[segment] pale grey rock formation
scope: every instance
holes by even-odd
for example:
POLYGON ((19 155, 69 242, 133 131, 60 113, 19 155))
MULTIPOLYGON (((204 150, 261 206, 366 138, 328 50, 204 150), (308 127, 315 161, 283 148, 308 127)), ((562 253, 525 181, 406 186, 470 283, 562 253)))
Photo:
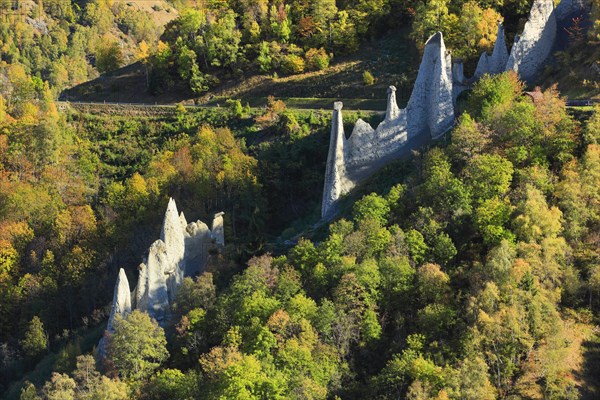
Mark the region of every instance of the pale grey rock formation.
POLYGON ((131 302, 131 295, 130 288, 127 277, 123 268, 120 268, 119 273, 114 290, 110 314, 105 333, 101 339, 98 346, 98 354, 102 357, 106 357, 108 335, 114 332, 113 324, 116 316, 119 315, 126 316, 132 311, 131 302))
MULTIPOLYGON (((160 238, 164 242, 168 249, 169 256, 174 264, 178 263, 183 257, 184 249, 184 229, 182 229, 182 221, 177 209, 174 199, 170 198, 166 212, 163 221, 160 238)), ((175 268, 176 265, 172 265, 171 270, 175 268)))
POLYGON ((506 43, 503 25, 499 22, 496 40, 492 53, 493 54, 482 53, 477 66, 473 79, 477 80, 485 74, 489 74, 491 75, 498 74, 504 71, 508 61, 509 55, 506 43))
POLYGON ((508 50, 506 46, 506 39, 504 36, 504 28, 500 22, 498 25, 498 31, 496 35, 496 40, 492 54, 482 53, 474 73, 470 79, 465 76, 462 60, 456 60, 452 65, 452 96, 454 108, 456 106, 456 101, 459 95, 466 90, 470 89, 474 82, 486 74, 492 75, 504 72, 508 58, 508 50))
POLYGON ((530 83, 534 81, 542 66, 550 54, 554 45, 556 36, 557 24, 554 9, 553 0, 535 0, 532 6, 529 18, 525 25, 523 32, 516 38, 510 53, 506 66, 506 70, 514 70, 526 82, 530 83))
POLYGON ((187 220, 183 212, 180 212, 179 218, 181 223, 182 228, 185 230, 188 224, 187 220))
MULTIPOLYGON (((137 309, 147 313, 162 325, 166 324, 169 318, 170 306, 185 276, 194 276, 202 272, 208 263, 211 250, 224 245, 223 213, 216 213, 213 220, 213 231, 209 230, 206 224, 199 220, 188 224, 183 212, 179 214, 174 200, 170 198, 161 229, 160 239, 156 241, 150 246, 147 256, 138 268, 139 272, 138 281, 133 293, 133 302, 126 276, 123 269, 120 270, 115 289, 111 314, 107 327, 107 331, 112 331, 112 323, 116 314, 127 314, 133 309, 137 309)), ((98 354, 102 359, 106 354, 106 338, 100 340, 98 354)))
POLYGON ((176 206, 175 202, 171 197, 166 211, 161 232, 161 240, 164 241, 167 264, 160 267, 164 268, 164 273, 167 277, 167 281, 169 297, 171 300, 176 296, 177 289, 181 284, 183 280, 185 267, 183 261, 185 249, 184 238, 184 229, 181 225, 181 219, 176 206))
POLYGON ((113 324, 115 317, 119 314, 125 316, 131 312, 131 291, 127 277, 123 268, 120 268, 113 295, 111 311, 107 326, 107 330, 112 331, 113 329, 113 324))
POLYGON ((465 76, 463 63, 461 59, 456 59, 458 60, 453 61, 452 68, 453 90, 453 104, 456 108, 458 98, 460 94, 471 87, 471 80, 465 76))
POLYGON ((140 266, 138 284, 135 291, 135 308, 146 312, 155 319, 160 322, 167 320, 169 315, 170 304, 174 299, 178 289, 181 285, 185 276, 193 276, 201 272, 208 261, 209 251, 211 247, 224 245, 223 219, 224 212, 215 214, 212 233, 203 222, 199 221, 188 223, 183 213, 178 213, 175 200, 170 198, 163 222, 160 238, 151 245, 147 258, 140 266))
POLYGON ((504 72, 509 56, 505 38, 503 25, 499 22, 496 41, 492 53, 483 52, 480 57, 475 72, 471 78, 467 78, 464 73, 464 69, 462 60, 458 60, 452 64, 453 94, 454 106, 456 106, 456 101, 459 95, 464 91, 470 89, 473 83, 480 79, 483 75, 487 74, 492 75, 504 72))
POLYGON ((215 214, 213 218, 212 225, 212 234, 214 238, 217 245, 224 246, 224 235, 223 218, 224 212, 220 212, 215 214))
POLYGON ((201 273, 208 261, 209 257, 209 251, 215 247, 216 240, 214 239, 212 234, 207 225, 201 221, 197 221, 191 223, 186 226, 185 237, 185 252, 184 256, 185 264, 185 276, 195 276, 201 273))
POLYGON ((321 212, 322 218, 331 218, 337 211, 336 204, 340 197, 347 193, 355 186, 371 175, 391 159, 396 158, 408 139, 422 135, 437 139, 453 125, 454 115, 451 61, 446 49, 441 32, 437 33, 427 41, 416 81, 406 109, 399 109, 396 100, 396 87, 389 86, 386 117, 374 130, 367 122, 358 119, 349 138, 345 138, 342 115, 342 102, 335 102, 334 107, 329 152, 327 161, 321 212))
MULTIPOLYGON (((343 105, 342 102, 335 102, 332 120, 332 127, 330 137, 329 151, 327 160, 323 195, 321 213, 323 217, 329 217, 333 209, 334 203, 344 194, 345 190, 350 190, 345 187, 345 172, 344 149, 345 136, 344 132, 342 112, 343 105)), ((358 126, 362 120, 357 121, 358 126)), ((372 128, 366 124, 368 128, 372 128)))
POLYGON ((389 122, 398 118, 400 114, 400 110, 397 105, 396 96, 396 90, 397 90, 395 86, 389 86, 387 93, 388 97, 387 102, 387 106, 385 120, 389 122))
POLYGON ((407 128, 409 137, 426 133, 430 134, 432 138, 438 137, 451 127, 454 114, 452 99, 452 81, 447 58, 445 45, 440 31, 429 38, 426 43, 418 74, 407 107, 407 128))
POLYGON ((462 59, 458 59, 453 62, 452 69, 452 73, 453 85, 460 84, 468 85, 468 80, 465 75, 464 72, 464 68, 463 64, 462 59))
POLYGON ((170 265, 166 244, 161 240, 157 240, 150 246, 147 258, 141 269, 139 282, 143 282, 142 286, 146 291, 138 291, 135 298, 140 302, 136 303, 136 308, 146 312, 153 318, 161 323, 167 319, 169 308, 169 287, 167 284, 168 277, 167 269, 170 265), (142 277, 145 278, 145 282, 141 281, 142 277))
POLYGON ((135 299, 134 308, 144 311, 161 323, 169 318, 170 304, 174 299, 184 277, 197 275, 202 271, 208 262, 209 252, 213 246, 224 246, 223 219, 223 213, 216 213, 213 222, 213 232, 200 220, 188 224, 183 212, 179 214, 174 199, 170 199, 165 214, 161 230, 160 239, 154 242, 149 249, 148 255, 139 268, 139 274, 138 283, 135 290, 135 299))
MULTIPOLYGON (((452 85, 451 62, 450 56, 447 52, 444 44, 442 34, 438 33, 433 38, 439 41, 436 45, 430 44, 429 50, 436 53, 428 60, 424 57, 423 61, 428 61, 432 63, 434 67, 430 74, 431 80, 428 90, 427 103, 429 107, 427 128, 424 131, 429 133, 432 139, 436 139, 440 137, 452 127, 454 119, 454 110, 452 92, 452 85)), ((418 126, 413 133, 409 127, 409 132, 414 135, 423 133, 423 127, 418 126)), ((407 110, 409 117, 411 114, 410 102, 407 110)))

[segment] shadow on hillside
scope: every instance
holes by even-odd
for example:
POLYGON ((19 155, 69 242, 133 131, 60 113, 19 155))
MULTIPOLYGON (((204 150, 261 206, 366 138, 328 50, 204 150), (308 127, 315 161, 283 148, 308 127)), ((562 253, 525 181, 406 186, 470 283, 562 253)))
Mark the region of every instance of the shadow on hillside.
POLYGON ((148 92, 147 87, 146 67, 140 62, 135 63, 104 74, 95 79, 65 90, 59 95, 59 100, 66 101, 97 102, 164 104, 175 103, 194 97, 185 85, 177 85, 171 90, 165 93, 154 96, 148 92))

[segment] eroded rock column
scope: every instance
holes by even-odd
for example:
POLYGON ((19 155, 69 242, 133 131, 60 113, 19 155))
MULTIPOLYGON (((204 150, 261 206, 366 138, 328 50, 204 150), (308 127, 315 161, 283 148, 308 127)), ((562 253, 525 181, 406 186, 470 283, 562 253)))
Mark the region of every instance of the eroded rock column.
POLYGON ((344 144, 345 140, 342 114, 343 102, 335 102, 332 120, 332 128, 330 138, 329 150, 326 168, 321 215, 323 219, 328 218, 333 214, 337 211, 334 206, 336 202, 342 195, 342 183, 344 171, 344 144))

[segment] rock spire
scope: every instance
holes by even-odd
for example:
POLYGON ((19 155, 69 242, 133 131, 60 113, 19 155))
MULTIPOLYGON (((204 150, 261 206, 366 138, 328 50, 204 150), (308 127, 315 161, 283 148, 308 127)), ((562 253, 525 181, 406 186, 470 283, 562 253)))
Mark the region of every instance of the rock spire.
POLYGON ((506 65, 506 70, 514 70, 526 83, 532 83, 537 76, 541 67, 551 53, 556 37, 557 24, 554 12, 554 7, 553 0, 535 0, 532 6, 528 20, 521 35, 516 37, 506 65))
MULTIPOLYGON (((115 286, 111 311, 106 330, 109 335, 113 330, 113 321, 117 314, 128 315, 134 308, 147 313, 162 325, 166 324, 170 315, 170 307, 185 276, 194 276, 202 272, 206 266, 212 249, 217 249, 225 244, 223 225, 223 212, 215 214, 213 221, 213 231, 209 230, 207 226, 200 220, 188 224, 183 213, 178 213, 175 201, 171 198, 168 203, 161 230, 160 238, 151 245, 145 258, 138 268, 138 281, 132 295, 124 270, 120 269, 115 286)), ((106 334, 100 341, 98 354, 102 359, 106 354, 106 334)))
MULTIPOLYGON (((123 268, 120 268, 113 294, 112 304, 106 330, 111 335, 114 331, 113 326, 115 318, 118 315, 126 316, 132 311, 131 296, 131 291, 127 277, 123 268)), ((106 354, 107 348, 107 333, 101 339, 98 348, 98 352, 103 358, 106 354)))
POLYGON ((388 88, 387 109, 385 119, 375 129, 361 119, 357 121, 349 138, 345 137, 342 114, 342 102, 334 103, 330 144, 327 162, 321 213, 323 218, 331 218, 337 211, 336 204, 340 197, 368 177, 390 159, 397 157, 402 152, 406 141, 424 135, 430 138, 437 138, 448 130, 452 125, 454 117, 452 80, 449 54, 447 53, 442 34, 438 32, 427 41, 416 81, 406 109, 399 109, 396 99, 396 89, 393 85, 388 88))

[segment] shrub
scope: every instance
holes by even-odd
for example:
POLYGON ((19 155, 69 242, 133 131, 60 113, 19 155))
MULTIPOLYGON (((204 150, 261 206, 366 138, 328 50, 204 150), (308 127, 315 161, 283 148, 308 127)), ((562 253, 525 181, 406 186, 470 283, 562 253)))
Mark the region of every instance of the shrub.
POLYGON ((286 108, 285 103, 280 100, 276 100, 274 96, 268 96, 268 102, 267 107, 264 114, 256 117, 255 122, 262 128, 269 126, 279 121, 281 116, 286 108))
POLYGON ((366 85, 370 85, 374 84, 375 80, 374 76, 373 76, 369 70, 363 72, 363 83, 366 85))
POLYGON ((326 69, 329 65, 330 57, 323 48, 317 49, 312 48, 307 51, 305 56, 308 69, 315 70, 322 70, 326 69))
POLYGON ((238 99, 227 99, 226 102, 227 106, 230 116, 237 118, 241 118, 244 112, 242 104, 240 100, 238 99))
POLYGON ((270 48, 268 43, 263 41, 260 46, 259 54, 256 61, 257 61, 259 68, 261 72, 265 73, 269 72, 272 68, 272 63, 273 59, 270 48))
POLYGON ((303 72, 305 68, 305 63, 303 58, 297 55, 291 54, 287 54, 289 55, 284 56, 282 60, 281 67, 282 71, 287 74, 298 74, 303 72))

